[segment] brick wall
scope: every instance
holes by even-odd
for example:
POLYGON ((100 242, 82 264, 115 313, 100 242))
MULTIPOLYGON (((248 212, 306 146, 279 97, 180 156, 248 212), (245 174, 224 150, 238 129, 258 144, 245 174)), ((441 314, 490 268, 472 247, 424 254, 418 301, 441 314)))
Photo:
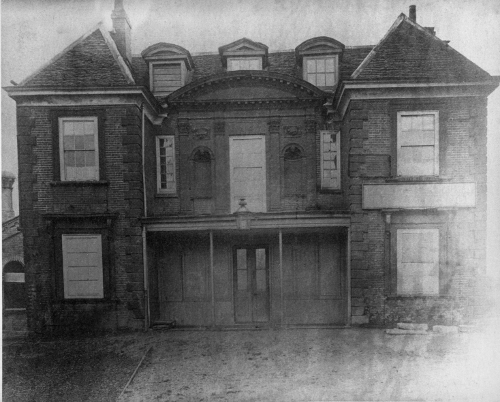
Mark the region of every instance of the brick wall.
POLYGON ((150 216, 191 215, 195 213, 193 209, 192 154, 199 147, 212 151, 213 210, 215 214, 230 214, 229 137, 235 135, 255 134, 264 135, 266 139, 266 158, 267 200, 268 212, 316 210, 346 210, 344 194, 340 192, 324 192, 320 191, 319 153, 319 130, 323 128, 322 117, 315 108, 278 110, 254 109, 227 110, 221 118, 221 111, 182 111, 177 114, 172 113, 160 128, 154 127, 147 143, 147 170, 150 176, 148 180, 148 208, 150 216), (176 143, 177 195, 159 195, 156 190, 156 164, 155 135, 174 135, 176 143), (304 194, 294 195, 285 194, 283 173, 284 169, 283 150, 294 143, 303 151, 304 159, 303 179, 304 183, 304 194))
POLYGON ((141 327, 144 312, 141 223, 140 218, 143 213, 142 169, 141 157, 141 113, 138 107, 129 106, 98 108, 71 108, 23 107, 17 108, 20 203, 21 226, 24 236, 29 327, 32 331, 41 332, 88 325, 110 329, 141 327), (84 302, 63 300, 59 297, 58 282, 55 278, 59 271, 56 245, 63 226, 77 231, 85 227, 90 227, 98 220, 108 226, 106 238, 109 243, 110 263, 110 289, 108 297, 102 302, 89 300, 84 302), (100 168, 101 175, 99 183, 60 183, 54 161, 60 156, 56 148, 58 132, 54 128, 54 119, 62 110, 67 116, 73 113, 85 113, 99 115, 99 133, 103 155, 100 168), (108 220, 104 219, 104 215, 114 217, 108 220))
POLYGON ((344 121, 343 136, 349 138, 349 187, 348 196, 351 214, 352 319, 353 323, 389 324, 399 321, 418 321, 434 323, 455 323, 471 321, 477 313, 479 300, 476 279, 485 266, 486 190, 486 105, 483 99, 470 98, 458 99, 356 101, 352 101, 344 121), (362 207, 362 183, 385 183, 396 175, 396 113, 403 110, 440 110, 440 178, 450 182, 475 181, 477 186, 477 208, 444 211, 410 212, 398 211, 393 213, 393 219, 415 224, 439 222, 445 232, 445 271, 449 273, 449 282, 445 293, 440 297, 397 297, 390 293, 390 283, 395 267, 391 266, 390 223, 386 223, 386 215, 379 211, 364 211, 362 207))

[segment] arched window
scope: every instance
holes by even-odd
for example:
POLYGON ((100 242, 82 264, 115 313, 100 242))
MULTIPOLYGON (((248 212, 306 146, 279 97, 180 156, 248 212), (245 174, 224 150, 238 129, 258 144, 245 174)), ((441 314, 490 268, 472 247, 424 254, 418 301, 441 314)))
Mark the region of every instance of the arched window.
POLYGON ((192 156, 192 171, 191 194, 193 201, 193 206, 195 214, 204 214, 211 213, 213 208, 213 181, 212 177, 213 173, 212 159, 213 160, 211 152, 205 148, 200 148, 195 151, 192 156))
POLYGON ((296 145, 290 145, 285 150, 283 155, 284 163, 284 192, 285 196, 292 196, 303 195, 305 192, 304 158, 302 150, 296 145))
POLYGON ((27 299, 25 283, 25 273, 23 264, 17 261, 11 261, 5 265, 3 276, 3 305, 4 309, 26 309, 27 299))

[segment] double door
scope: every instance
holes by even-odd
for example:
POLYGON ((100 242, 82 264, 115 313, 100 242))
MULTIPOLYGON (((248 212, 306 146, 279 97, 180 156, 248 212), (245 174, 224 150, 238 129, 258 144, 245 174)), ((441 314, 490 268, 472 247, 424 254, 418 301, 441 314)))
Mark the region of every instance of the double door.
POLYGON ((269 299, 269 249, 264 246, 235 246, 233 250, 234 286, 234 301, 235 323, 264 323, 269 321, 270 302, 269 299))

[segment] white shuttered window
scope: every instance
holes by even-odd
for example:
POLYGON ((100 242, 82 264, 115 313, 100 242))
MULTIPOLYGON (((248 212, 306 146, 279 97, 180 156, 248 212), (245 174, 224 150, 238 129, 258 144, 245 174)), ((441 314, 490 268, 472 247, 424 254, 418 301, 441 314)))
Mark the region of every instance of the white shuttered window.
POLYGON ((397 172, 399 176, 430 176, 439 175, 439 115, 437 111, 424 111, 420 112, 398 112, 397 172))
POLYGON ((321 155, 321 189, 340 189, 341 178, 340 175, 340 132, 328 131, 320 131, 320 139, 321 145, 320 149, 321 155))
POLYGON ((97 117, 65 117, 59 119, 60 171, 62 181, 95 181, 99 180, 98 152, 98 132, 97 117))
POLYGON ((183 63, 178 62, 174 63, 152 63, 152 83, 153 93, 157 96, 168 95, 184 85, 186 71, 183 63))
POLYGON ((439 295, 439 229, 397 229, 397 293, 400 295, 439 295))
POLYGON ((89 234, 87 235, 62 235, 63 270, 64 288, 64 296, 66 299, 79 298, 104 298, 102 253, 102 242, 101 235, 89 234))

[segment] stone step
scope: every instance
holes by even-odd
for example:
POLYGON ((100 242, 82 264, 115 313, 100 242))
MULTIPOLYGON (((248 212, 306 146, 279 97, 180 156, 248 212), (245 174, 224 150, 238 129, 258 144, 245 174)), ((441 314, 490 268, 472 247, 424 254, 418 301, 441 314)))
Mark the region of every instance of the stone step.
POLYGON ((430 334, 427 331, 423 330, 419 330, 401 329, 397 328, 395 329, 388 329, 386 330, 386 334, 393 335, 426 335, 430 334))
POLYGON ((397 328, 399 329, 410 330, 414 330, 427 331, 428 329, 428 324, 423 323, 419 324, 415 323, 397 323, 397 328))
POLYGON ((458 327, 456 326, 435 325, 434 325, 433 328, 433 332, 442 333, 458 333, 458 327))
POLYGON ((479 331, 479 327, 476 325, 459 325, 458 328, 459 332, 464 333, 474 332, 478 332, 479 331))

